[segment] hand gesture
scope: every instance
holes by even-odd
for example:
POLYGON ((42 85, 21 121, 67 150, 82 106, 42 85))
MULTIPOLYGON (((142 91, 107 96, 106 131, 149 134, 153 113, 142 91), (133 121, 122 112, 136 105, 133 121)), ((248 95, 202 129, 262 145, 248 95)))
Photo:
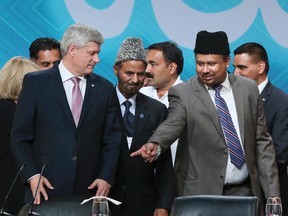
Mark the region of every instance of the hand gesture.
POLYGON ((144 144, 140 149, 135 152, 131 153, 131 155, 129 156, 134 157, 140 155, 141 155, 144 160, 149 162, 150 163, 154 161, 156 157, 157 153, 158 145, 155 143, 146 143, 148 144, 144 144))

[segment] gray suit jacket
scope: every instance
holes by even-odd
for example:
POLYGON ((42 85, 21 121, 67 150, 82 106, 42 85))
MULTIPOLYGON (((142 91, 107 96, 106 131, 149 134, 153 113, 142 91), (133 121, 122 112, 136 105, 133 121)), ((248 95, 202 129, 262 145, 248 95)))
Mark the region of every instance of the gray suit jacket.
MULTIPOLYGON (((167 119, 158 128, 148 142, 155 142, 160 144, 162 150, 167 149, 179 136, 179 141, 176 156, 175 169, 177 177, 178 195, 181 196, 186 195, 209 194, 221 195, 223 190, 225 174, 228 156, 228 152, 217 112, 209 94, 203 84, 195 77, 186 82, 169 89, 169 113, 167 119)), ((271 137, 267 131, 263 108, 256 84, 251 80, 233 75, 229 74, 229 80, 232 88, 237 110, 241 138, 243 143, 253 194, 263 201, 261 187, 265 196, 279 196, 279 185, 277 175, 277 169, 275 161, 275 153, 271 137)))

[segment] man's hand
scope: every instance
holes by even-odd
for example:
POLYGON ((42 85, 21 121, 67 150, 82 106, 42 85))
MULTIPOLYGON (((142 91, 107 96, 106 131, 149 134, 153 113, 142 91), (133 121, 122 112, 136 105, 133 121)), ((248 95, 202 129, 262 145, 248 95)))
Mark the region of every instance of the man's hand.
MULTIPOLYGON (((46 190, 45 191, 45 186, 49 189, 53 190, 54 188, 50 183, 47 178, 46 179, 43 175, 39 184, 38 193, 37 191, 36 198, 34 204, 35 204, 39 205, 41 202, 41 193, 46 201, 48 200, 48 196, 46 190)), ((30 183, 30 187, 33 197, 34 195, 37 187, 38 181, 39 183, 40 174, 32 177, 29 182, 30 183)))
POLYGON ((108 183, 104 180, 100 179, 96 179, 88 188, 89 189, 95 189, 93 188, 97 187, 96 196, 108 196, 109 190, 110 192, 110 187, 111 187, 109 183, 108 183))
POLYGON ((168 210, 166 209, 158 208, 154 210, 154 212, 153 216, 168 216, 168 210))
POLYGON ((144 144, 139 150, 132 153, 131 154, 130 156, 133 157, 140 155, 141 155, 144 160, 149 162, 150 163, 154 161, 157 153, 158 145, 155 143, 146 143, 148 144, 144 144))

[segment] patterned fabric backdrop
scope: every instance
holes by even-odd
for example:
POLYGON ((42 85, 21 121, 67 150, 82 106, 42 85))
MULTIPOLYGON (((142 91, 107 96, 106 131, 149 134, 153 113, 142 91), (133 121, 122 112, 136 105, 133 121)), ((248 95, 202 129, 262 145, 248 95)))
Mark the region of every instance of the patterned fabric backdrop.
MULTIPOLYGON (((181 77, 184 81, 195 75, 194 46, 196 33, 201 30, 213 31, 224 30, 228 35, 231 52, 238 46, 243 43, 252 41, 260 43, 267 49, 271 66, 269 74, 270 80, 277 86, 288 93, 288 87, 287 83, 288 77, 288 0, 208 0, 204 1, 200 0, 110 0, 101 1, 91 0, 0 0, 0 68, 10 58, 16 55, 29 56, 28 51, 31 42, 38 37, 53 37, 60 40, 65 29, 73 23, 82 23, 94 26, 102 33, 105 39, 100 56, 101 62, 95 67, 94 72, 102 75, 114 83, 116 83, 112 68, 114 63, 117 51, 122 41, 129 36, 142 37, 145 47, 152 43, 169 40, 175 41, 183 50, 185 61, 184 70, 181 77)), ((233 72, 232 63, 228 71, 233 72)))

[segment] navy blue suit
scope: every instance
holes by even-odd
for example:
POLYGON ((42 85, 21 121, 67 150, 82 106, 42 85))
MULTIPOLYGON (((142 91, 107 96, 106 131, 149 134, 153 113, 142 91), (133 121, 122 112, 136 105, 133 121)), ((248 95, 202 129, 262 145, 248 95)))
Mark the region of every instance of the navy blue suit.
POLYGON ((261 95, 264 105, 264 110, 266 118, 268 130, 272 137, 274 143, 278 168, 279 179, 281 196, 283 208, 283 215, 288 215, 288 179, 287 175, 288 155, 288 95, 273 85, 269 81, 261 93, 261 95))
MULTIPOLYGON (((135 121, 135 130, 130 150, 128 147, 125 129, 122 118, 120 107, 118 112, 122 125, 123 138, 119 163, 115 182, 115 186, 111 188, 111 197, 122 202, 122 205, 117 207, 113 205, 111 206, 112 214, 114 216, 152 216, 155 209, 160 208, 170 209, 172 205, 174 197, 174 191, 175 175, 173 169, 171 154, 170 149, 163 154, 153 163, 146 163, 142 157, 131 157, 130 154, 140 148, 150 137, 162 121, 166 119, 167 111, 165 105, 155 100, 138 92, 136 100, 135 121)), ((115 99, 119 107, 119 102, 116 93, 115 99)))
MULTIPOLYGON (((19 99, 15 115, 11 136, 12 150, 18 166, 25 164, 22 174, 23 180, 26 181, 35 174, 39 173, 43 164, 47 164, 43 174, 50 182, 54 186, 54 190, 48 190, 48 195, 95 195, 95 190, 90 191, 86 188, 97 178, 103 179, 112 185, 115 176, 120 149, 121 132, 119 122, 116 116, 117 103, 112 98, 114 87, 109 81, 95 74, 86 75, 87 85, 78 127, 75 124, 68 103, 58 67, 57 63, 53 68, 43 71, 36 72, 28 74, 24 77, 23 86, 19 99)), ((25 201, 31 201, 28 197, 25 201)))

